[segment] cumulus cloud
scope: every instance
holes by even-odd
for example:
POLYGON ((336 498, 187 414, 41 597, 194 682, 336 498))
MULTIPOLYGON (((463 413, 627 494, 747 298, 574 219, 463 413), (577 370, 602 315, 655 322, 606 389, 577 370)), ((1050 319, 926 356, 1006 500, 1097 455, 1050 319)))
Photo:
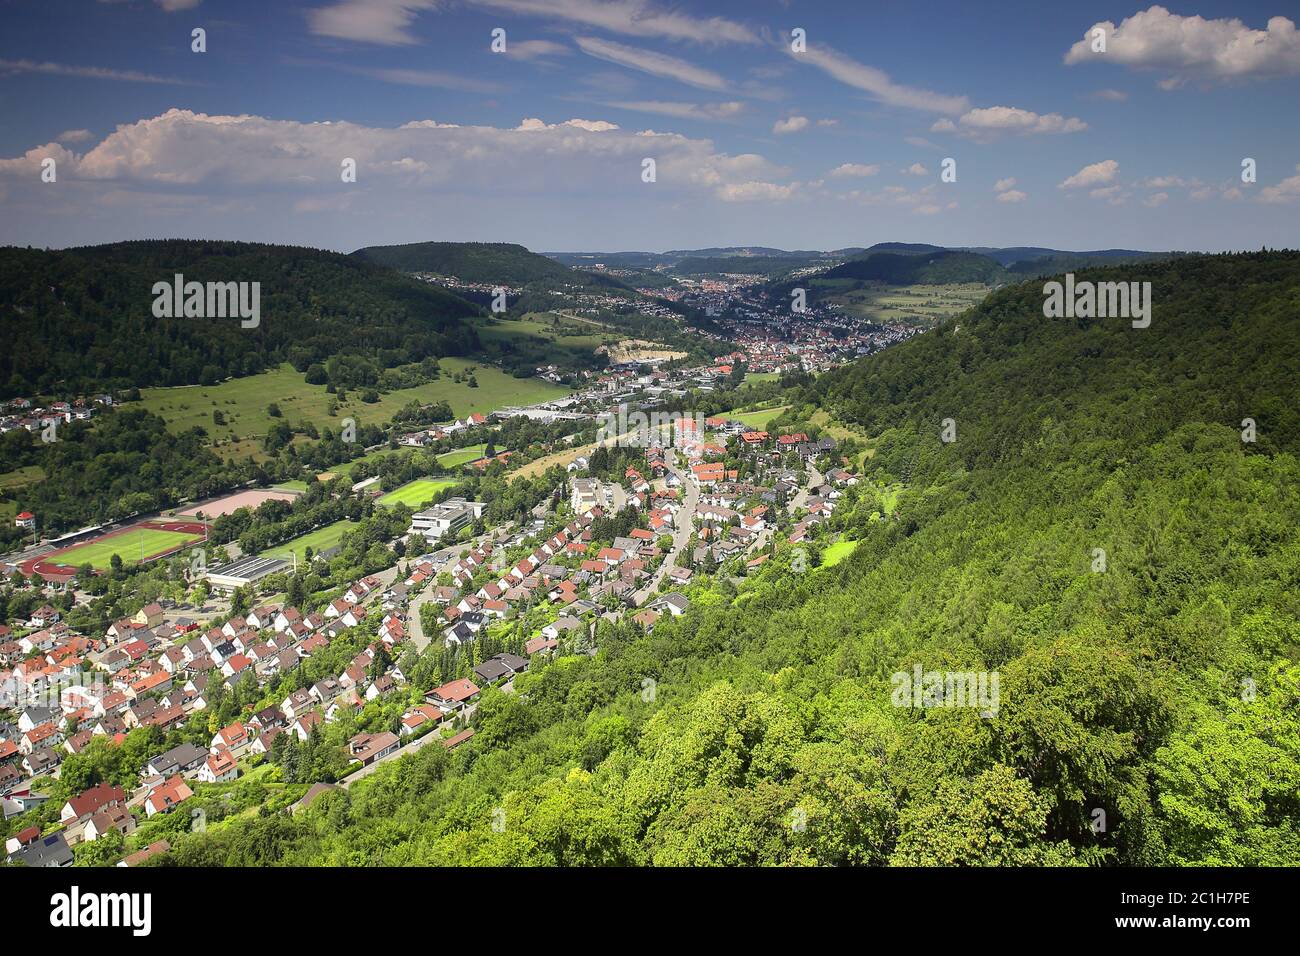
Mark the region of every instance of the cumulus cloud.
POLYGON ((1157 5, 1124 19, 1118 27, 1111 21, 1099 21, 1085 31, 1084 38, 1073 44, 1064 56, 1065 64, 1092 63, 1118 63, 1135 69, 1164 71, 1170 74, 1160 85, 1169 90, 1191 78, 1220 81, 1251 77, 1300 75, 1300 37, 1292 20, 1279 16, 1270 18, 1264 30, 1252 29, 1237 18, 1208 19, 1198 16, 1181 16, 1157 5), (1092 52, 1094 30, 1105 30, 1106 52, 1092 52))
POLYGON ((1009 189, 1004 191, 999 192, 997 196, 997 201, 1007 203, 1018 203, 1023 201, 1028 198, 1026 193, 1022 191, 1013 189, 1009 189))
POLYGON ((93 138, 93 134, 88 129, 74 129, 62 132, 56 138, 57 142, 68 143, 77 143, 86 141, 93 138))
POLYGON ((931 130, 937 132, 951 132, 971 139, 988 141, 1004 133, 1026 135, 1071 133, 1083 131, 1088 128, 1085 122, 1077 118, 1067 118, 1057 113, 1041 114, 1014 107, 997 106, 986 108, 978 108, 967 111, 955 121, 944 118, 932 125, 931 130))
POLYGON ((900 170, 900 172, 907 175, 922 176, 927 175, 929 171, 922 163, 917 162, 900 170))
POLYGON ((717 91, 726 90, 728 85, 725 79, 716 73, 672 56, 590 36, 579 36, 574 39, 584 53, 605 61, 653 75, 673 79, 691 86, 717 91))
POLYGON ((1007 177, 1009 178, 1000 179, 996 182, 994 187, 995 191, 1000 192, 1010 189, 1016 185, 1017 180, 1013 177, 1007 177))
POLYGON ((394 128, 370 127, 347 122, 297 122, 250 115, 226 116, 171 110, 162 115, 122 125, 89 150, 77 154, 55 142, 0 161, 0 175, 38 175, 41 160, 48 156, 58 161, 59 181, 74 188, 56 192, 71 197, 79 187, 97 194, 117 189, 157 195, 183 192, 194 198, 191 204, 210 210, 215 203, 246 198, 252 190, 286 203, 305 203, 301 209, 320 208, 347 188, 339 179, 342 159, 356 159, 359 189, 366 189, 370 200, 408 213, 426 196, 622 195, 639 188, 642 158, 653 157, 657 165, 656 190, 737 200, 790 197, 797 187, 778 185, 789 171, 757 154, 720 154, 709 140, 647 130, 629 131, 605 120, 575 119, 552 123, 529 117, 512 129, 416 121, 394 128))
POLYGON ((1296 164, 1297 175, 1289 177, 1274 185, 1263 188, 1260 192, 1260 201, 1275 204, 1287 204, 1300 201, 1300 164, 1296 164))
POLYGON ((1118 172, 1119 164, 1114 160, 1105 160, 1084 167, 1077 173, 1069 177, 1059 184, 1059 188, 1068 189, 1098 186, 1113 181, 1118 172))
POLYGON ((796 54, 786 49, 796 61, 813 65, 844 84, 859 89, 884 104, 937 113, 959 114, 968 108, 968 99, 964 96, 950 96, 923 89, 897 84, 882 70, 856 61, 828 47, 809 45, 805 52, 796 54))
POLYGON ((845 163, 830 171, 829 175, 836 178, 853 177, 864 177, 873 176, 879 173, 881 167, 877 164, 868 164, 845 163))
POLYGON ((805 129, 810 125, 810 121, 807 117, 795 115, 782 120, 778 120, 772 127, 772 133, 779 135, 785 135, 801 131, 805 129))
POLYGON ((1153 208, 1162 204, 1170 198, 1168 192, 1157 192, 1143 200, 1143 205, 1153 208))

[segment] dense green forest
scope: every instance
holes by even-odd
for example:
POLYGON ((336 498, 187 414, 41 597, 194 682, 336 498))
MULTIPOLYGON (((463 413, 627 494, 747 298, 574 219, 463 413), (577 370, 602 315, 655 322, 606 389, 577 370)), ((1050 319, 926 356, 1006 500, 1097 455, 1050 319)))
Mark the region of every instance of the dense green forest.
POLYGON ((756 576, 693 586, 689 614, 659 620, 650 636, 631 624, 601 625, 598 656, 564 656, 517 679, 514 696, 488 691, 476 716, 477 737, 454 752, 430 746, 296 816, 267 815, 183 837, 161 864, 1085 864, 1300 864, 1300 474, 1296 387, 1300 338, 1300 254, 1190 258, 1087 275, 1152 281, 1156 308, 1148 330, 1117 320, 1044 320, 1041 282, 1009 287, 935 330, 807 384, 785 419, 798 422, 822 408, 875 439, 864 481, 843 497, 829 529, 859 544, 834 568, 807 567, 787 545, 756 576), (890 676, 913 668, 999 673, 1000 701, 991 718, 972 708, 893 707, 890 676), (879 486, 904 483, 893 518, 879 521, 879 486), (1242 419, 1256 420, 1257 442, 1242 441, 1242 419), (955 420, 956 442, 941 441, 944 418, 955 420))
POLYGON ((575 270, 517 244, 506 243, 444 242, 424 242, 398 245, 368 247, 353 252, 352 257, 376 263, 405 272, 423 272, 455 277, 465 282, 524 286, 534 283, 546 283, 553 287, 566 285, 627 291, 625 286, 613 277, 596 273, 575 270))
POLYGON ((909 252, 869 251, 821 274, 820 279, 850 279, 882 282, 894 285, 945 284, 974 282, 993 284, 1004 278, 1005 272, 997 262, 986 256, 953 250, 941 250, 934 252, 909 252))
POLYGON ((314 249, 235 242, 162 239, 53 251, 12 247, 0 248, 0 320, 13 347, 0 352, 0 397, 41 394, 76 395, 125 386, 210 384, 227 377, 252 374, 290 361, 299 371, 339 356, 385 369, 419 362, 425 358, 476 353, 479 344, 468 320, 479 308, 447 292, 360 259, 314 249), (178 272, 189 282, 260 282, 260 325, 241 329, 240 319, 157 318, 153 313, 155 282, 171 282, 178 272))

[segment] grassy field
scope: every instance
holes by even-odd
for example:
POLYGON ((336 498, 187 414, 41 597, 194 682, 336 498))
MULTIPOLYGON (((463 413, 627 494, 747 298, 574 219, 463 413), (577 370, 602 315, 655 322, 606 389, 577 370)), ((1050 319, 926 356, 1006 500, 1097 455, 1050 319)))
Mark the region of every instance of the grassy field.
POLYGON ((822 567, 832 567, 844 560, 856 547, 858 542, 854 540, 841 540, 827 547, 822 554, 822 567))
POLYGON ((114 536, 106 540, 93 541, 51 558, 58 563, 75 567, 88 563, 100 571, 110 568, 112 555, 117 553, 125 566, 139 563, 141 554, 148 558, 161 552, 203 539, 202 535, 155 529, 138 529, 114 536))
POLYGON ((433 499, 437 493, 446 488, 453 486, 458 483, 454 479, 440 478, 425 478, 412 481, 391 492, 380 497, 376 502, 380 505, 390 505, 403 504, 413 508, 419 508, 433 499))
POLYGON ((0 492, 15 489, 44 480, 46 473, 38 466, 27 466, 18 469, 0 474, 0 492))
POLYGON ((496 368, 458 358, 441 358, 442 377, 422 386, 385 393, 372 405, 360 401, 360 391, 350 391, 332 418, 328 412, 329 403, 336 398, 322 385, 307 385, 302 375, 286 364, 279 369, 211 385, 142 389, 142 406, 164 418, 175 434, 196 426, 204 428, 223 455, 230 457, 247 455, 257 446, 247 441, 261 438, 275 420, 266 411, 271 403, 279 406, 283 419, 295 425, 309 420, 319 428, 328 426, 338 431, 344 418, 353 418, 360 424, 385 423, 402 407, 412 401, 429 403, 446 400, 458 417, 474 412, 486 413, 508 405, 530 404, 564 396, 568 390, 541 379, 517 379, 496 368), (478 388, 452 380, 455 373, 473 369, 478 388), (215 425, 212 411, 221 410, 226 424, 215 425))
POLYGON ((291 560, 295 552, 299 561, 305 560, 305 550, 309 547, 316 553, 326 550, 338 544, 345 533, 356 528, 358 524, 343 519, 264 552, 265 556, 291 560))
POLYGON ((308 486, 306 482, 302 480, 287 480, 274 484, 272 489, 279 490, 306 492, 308 486))
POLYGON ((451 469, 468 463, 484 456, 486 444, 473 445, 451 451, 438 456, 437 460, 443 467, 451 469))
POLYGON ((617 334, 602 335, 600 327, 576 322, 571 318, 552 312, 539 313, 528 313, 518 319, 496 319, 488 323, 476 323, 476 328, 481 338, 490 339, 531 337, 551 342, 562 347, 593 350, 604 343, 616 341, 617 334))
POLYGON ((777 372, 748 372, 745 377, 744 384, 752 384, 778 380, 781 374, 777 372))
POLYGON ((729 413, 725 416, 732 420, 738 421, 751 428, 761 430, 771 421, 784 413, 789 406, 779 406, 767 409, 761 409, 740 413, 729 413))
POLYGON ((990 287, 980 284, 893 286, 872 284, 859 288, 848 288, 841 292, 835 290, 836 283, 813 281, 822 301, 841 306, 850 314, 871 322, 928 327, 981 301, 991 291, 990 287))
POLYGON ((0 500, 0 521, 9 522, 15 518, 17 513, 17 506, 16 502, 0 500))

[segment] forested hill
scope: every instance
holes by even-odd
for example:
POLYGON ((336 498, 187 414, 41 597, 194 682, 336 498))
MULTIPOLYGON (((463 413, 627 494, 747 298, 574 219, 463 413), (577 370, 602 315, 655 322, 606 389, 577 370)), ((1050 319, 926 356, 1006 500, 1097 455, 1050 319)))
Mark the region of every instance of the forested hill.
POLYGON ((850 279, 881 282, 898 285, 963 283, 974 282, 993 284, 1005 278, 1005 272, 997 262, 987 256, 975 253, 950 250, 916 252, 871 251, 831 269, 819 277, 825 279, 850 279))
POLYGON ((826 536, 795 549, 783 545, 756 575, 690 587, 691 611, 658 620, 650 636, 632 624, 600 625, 597 657, 564 656, 516 678, 514 695, 488 691, 477 709, 475 738, 450 753, 434 745, 383 767, 345 792, 323 794, 306 813, 234 820, 201 834, 178 833, 161 864, 784 864, 789 865, 1300 864, 1300 497, 1296 389, 1300 343, 1300 255, 1275 253, 1192 259, 1090 272, 1079 279, 1151 280, 1156 304, 1150 328, 1136 330, 1124 319, 1044 319, 1041 281, 1007 288, 941 327, 815 381, 777 424, 812 429, 828 409, 872 442, 863 481, 845 491, 826 530, 858 543, 835 567, 817 567, 826 536), (891 675, 912 670, 998 673, 997 711, 894 706, 891 675), (882 487, 904 482, 889 519, 882 487), (1258 422, 1258 442, 1242 442, 1242 419, 1258 422), (942 442, 943 418, 955 420, 956 441, 942 442))
POLYGON ((110 387, 210 383, 226 377, 251 374, 290 360, 299 370, 337 355, 360 355, 380 367, 391 367, 435 356, 466 354, 478 348, 477 336, 466 320, 480 313, 478 306, 384 267, 339 254, 314 249, 234 242, 159 240, 50 251, 10 247, 0 248, 0 318, 10 347, 0 351, 0 395, 83 394, 110 387), (260 282, 260 326, 241 329, 240 319, 155 318, 153 283, 172 280, 178 272, 189 282, 260 282))
POLYGON ((353 253, 354 257, 381 264, 406 272, 421 272, 453 277, 472 283, 498 283, 514 287, 546 282, 558 291, 566 287, 604 287, 627 290, 622 283, 610 276, 573 269, 546 256, 534 253, 520 245, 507 243, 447 242, 423 242, 398 245, 366 247, 353 253))

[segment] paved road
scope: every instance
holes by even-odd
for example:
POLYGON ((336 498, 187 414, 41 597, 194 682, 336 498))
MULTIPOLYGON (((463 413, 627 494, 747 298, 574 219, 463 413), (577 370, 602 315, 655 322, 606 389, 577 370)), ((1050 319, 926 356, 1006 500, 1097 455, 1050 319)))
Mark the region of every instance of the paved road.
POLYGON ((644 587, 634 594, 633 601, 638 608, 655 593, 659 584, 672 566, 677 555, 686 548, 693 531, 693 522, 700 496, 698 486, 693 479, 678 469, 675 462, 668 467, 679 479, 684 493, 682 506, 678 511, 672 546, 659 568, 644 587))

